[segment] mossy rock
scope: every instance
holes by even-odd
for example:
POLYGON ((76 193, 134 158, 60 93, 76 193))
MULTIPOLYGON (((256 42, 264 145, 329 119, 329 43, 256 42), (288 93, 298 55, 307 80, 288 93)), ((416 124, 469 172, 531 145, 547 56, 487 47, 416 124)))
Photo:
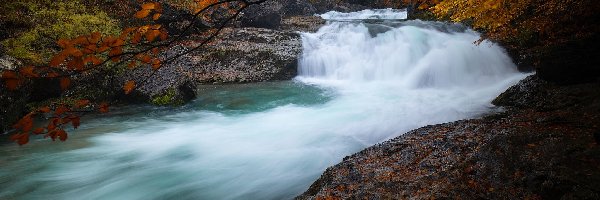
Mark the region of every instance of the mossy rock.
POLYGON ((117 20, 113 19, 106 13, 97 9, 84 6, 80 1, 70 1, 62 0, 58 1, 42 0, 26 0, 6 3, 1 10, 8 10, 15 9, 20 11, 7 15, 5 20, 13 22, 12 24, 26 24, 30 27, 15 37, 2 41, 2 45, 6 48, 7 54, 33 64, 42 64, 48 61, 56 52, 57 48, 56 41, 61 38, 73 38, 78 36, 95 32, 100 32, 104 34, 118 34, 121 29, 117 20))

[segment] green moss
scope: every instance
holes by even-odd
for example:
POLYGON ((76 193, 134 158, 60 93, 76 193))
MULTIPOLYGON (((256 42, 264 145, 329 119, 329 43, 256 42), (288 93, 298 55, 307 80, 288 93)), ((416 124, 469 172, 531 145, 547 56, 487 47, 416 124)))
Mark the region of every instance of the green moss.
MULTIPOLYGON (((56 52, 57 48, 56 41, 60 38, 73 38, 83 34, 87 34, 98 31, 104 34, 116 34, 120 32, 120 28, 117 20, 111 18, 104 12, 94 9, 88 8, 78 1, 60 1, 38 0, 27 0, 25 1, 13 2, 6 8, 19 8, 28 12, 27 19, 20 19, 33 26, 31 28, 14 38, 7 39, 1 42, 6 48, 8 54, 16 58, 25 60, 35 64, 42 64, 48 61, 56 52)), ((15 20, 19 16, 14 16, 10 19, 15 20)))
POLYGON ((155 105, 163 106, 170 105, 181 105, 184 103, 181 99, 177 98, 176 97, 176 93, 175 89, 169 89, 162 95, 157 95, 152 98, 151 103, 155 105))

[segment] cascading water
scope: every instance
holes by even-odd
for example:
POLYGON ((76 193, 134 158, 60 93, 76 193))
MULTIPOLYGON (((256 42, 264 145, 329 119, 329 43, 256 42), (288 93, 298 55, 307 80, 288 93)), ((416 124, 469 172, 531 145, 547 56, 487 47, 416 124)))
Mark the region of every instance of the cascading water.
POLYGON ((362 23, 353 19, 378 19, 395 18, 406 14, 393 10, 380 11, 365 11, 352 14, 329 13, 323 17, 333 20, 316 33, 302 33, 304 50, 300 63, 299 74, 296 81, 241 85, 230 85, 203 89, 198 100, 179 110, 141 107, 125 108, 98 119, 90 119, 81 130, 74 131, 68 142, 58 144, 40 140, 21 148, 14 145, 2 145, 0 162, 0 199, 263 199, 290 199, 304 191, 328 167, 338 162, 345 156, 420 126, 474 117, 490 111, 490 101, 503 90, 526 76, 519 73, 501 48, 487 41, 477 46, 472 43, 480 38, 477 33, 455 25, 422 21, 362 23))

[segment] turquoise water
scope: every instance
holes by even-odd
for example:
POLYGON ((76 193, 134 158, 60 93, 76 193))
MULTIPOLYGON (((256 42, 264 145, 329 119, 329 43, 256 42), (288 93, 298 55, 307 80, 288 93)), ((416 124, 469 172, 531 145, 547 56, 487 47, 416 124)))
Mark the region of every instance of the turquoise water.
POLYGON ((227 114, 245 114, 255 112, 259 112, 290 104, 302 106, 308 106, 322 104, 330 100, 334 94, 333 90, 328 91, 313 85, 309 85, 295 81, 286 81, 282 82, 268 82, 247 84, 217 85, 199 86, 199 98, 186 107, 188 108, 219 112, 227 114))
MULTIPOLYGON (((156 107, 148 105, 120 107, 111 107, 111 111, 107 114, 84 116, 82 126, 76 130, 68 130, 70 139, 66 142, 55 142, 39 137, 26 146, 18 146, 12 143, 0 145, 0 199, 80 199, 75 196, 65 195, 82 185, 57 184, 56 179, 57 172, 65 167, 83 171, 92 170, 95 166, 104 164, 117 165, 133 161, 134 154, 121 156, 112 163, 95 162, 96 159, 100 160, 104 159, 109 155, 88 154, 82 155, 78 153, 94 147, 94 137, 109 133, 124 132, 142 128, 149 122, 167 124, 171 122, 186 121, 186 113, 197 112, 203 113, 207 116, 213 115, 234 117, 264 111, 283 106, 318 106, 330 101, 334 95, 332 91, 296 81, 281 81, 247 84, 213 85, 200 86, 197 99, 181 107, 156 107)), ((160 187, 169 187, 187 179, 180 174, 174 174, 166 170, 141 179, 140 182, 151 181, 160 187), (173 180, 169 181, 170 176, 173 180)), ((111 179, 102 177, 117 177, 122 173, 126 174, 136 169, 135 163, 128 163, 121 167, 98 174, 88 171, 98 177, 87 183, 99 188, 111 179)), ((152 195, 152 198, 187 198, 207 196, 190 190, 187 196, 180 193, 160 195, 152 195)), ((186 160, 186 152, 175 150, 170 157, 176 160, 186 160)), ((101 195, 93 198, 102 199, 123 199, 122 195, 101 195)), ((136 140, 142 141, 147 139, 140 134, 136 140)), ((127 190, 136 189, 127 185, 127 190)), ((63 173, 70 174, 69 170, 63 173)))

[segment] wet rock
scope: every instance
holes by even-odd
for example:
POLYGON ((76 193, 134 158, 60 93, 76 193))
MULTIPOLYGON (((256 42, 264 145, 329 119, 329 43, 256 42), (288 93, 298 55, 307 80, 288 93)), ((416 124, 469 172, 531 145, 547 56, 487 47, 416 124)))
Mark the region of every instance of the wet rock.
POLYGON ((165 58, 185 54, 172 62, 166 64, 154 73, 150 67, 141 67, 121 77, 118 81, 121 85, 129 80, 133 80, 141 86, 131 94, 127 95, 121 94, 120 99, 129 102, 163 102, 168 99, 175 104, 188 101, 195 98, 195 89, 197 84, 255 82, 275 80, 289 80, 297 75, 297 60, 301 52, 301 40, 298 33, 258 28, 225 28, 216 40, 200 49, 184 54, 199 43, 195 41, 187 41, 166 51, 161 57, 165 58), (161 100, 153 101, 157 98, 161 100))
MULTIPOLYGON (((130 94, 125 95, 118 87, 120 93, 117 98, 125 102, 136 103, 152 102, 153 98, 165 98, 160 105, 181 104, 195 98, 195 92, 189 92, 195 90, 195 82, 192 76, 194 65, 185 62, 190 58, 188 54, 183 56, 171 63, 165 65, 155 71, 150 66, 142 66, 118 78, 119 85, 123 85, 126 81, 133 80, 140 86, 130 94)), ((182 46, 175 46, 165 52, 160 56, 163 58, 171 57, 186 52, 189 48, 182 46)))
POLYGON ((282 20, 282 29, 288 31, 310 32, 315 32, 326 23, 326 21, 320 17, 316 16, 291 16, 293 17, 289 17, 282 20))
POLYGON ((294 16, 312 16, 316 14, 324 13, 333 10, 343 12, 350 12, 362 10, 375 7, 368 7, 369 3, 363 3, 364 5, 357 4, 356 2, 350 3, 346 1, 324 0, 320 1, 300 0, 272 0, 258 5, 253 5, 246 9, 240 19, 241 23, 240 24, 241 27, 255 27, 259 28, 282 29, 281 24, 282 24, 281 20, 294 16))
POLYGON ((297 60, 301 52, 301 40, 298 33, 258 28, 226 28, 218 40, 209 45, 203 50, 186 55, 186 59, 181 59, 175 64, 181 66, 193 66, 190 74, 193 80, 199 83, 224 83, 247 82, 254 82, 274 80, 288 80, 296 76, 297 72, 297 60))

